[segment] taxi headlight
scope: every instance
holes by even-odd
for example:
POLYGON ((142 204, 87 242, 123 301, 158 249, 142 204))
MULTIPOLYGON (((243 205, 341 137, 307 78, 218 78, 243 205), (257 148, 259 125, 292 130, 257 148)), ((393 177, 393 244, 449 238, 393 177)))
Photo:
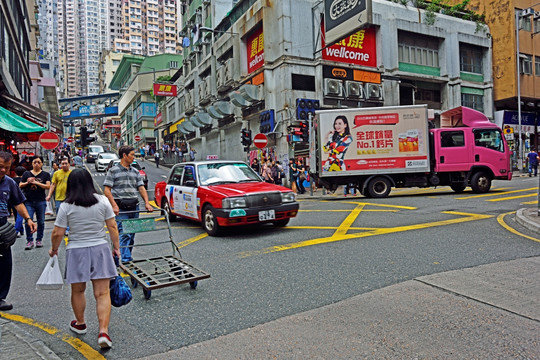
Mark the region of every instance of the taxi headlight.
POLYGON ((229 198, 226 198, 222 200, 222 208, 227 209, 239 208, 243 208, 246 207, 246 201, 245 197, 233 197, 229 198))
POLYGON ((282 203, 288 203, 293 202, 296 200, 295 193, 293 192, 283 192, 282 194, 281 192, 281 197, 282 203))

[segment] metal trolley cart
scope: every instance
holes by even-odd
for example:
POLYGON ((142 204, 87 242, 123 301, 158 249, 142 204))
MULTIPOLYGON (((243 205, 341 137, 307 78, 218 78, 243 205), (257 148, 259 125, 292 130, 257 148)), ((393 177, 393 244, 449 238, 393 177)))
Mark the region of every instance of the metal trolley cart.
POLYGON ((122 220, 123 233, 128 234, 132 234, 144 232, 159 231, 167 230, 169 237, 167 240, 149 243, 145 243, 139 236, 137 243, 132 247, 149 246, 166 243, 170 243, 172 247, 172 255, 166 256, 160 256, 144 259, 128 261, 120 263, 120 268, 130 276, 132 284, 134 288, 141 284, 145 298, 150 300, 152 290, 170 286, 188 283, 192 289, 196 288, 199 280, 209 278, 211 275, 184 261, 178 248, 173 240, 169 218, 167 213, 163 210, 157 210, 152 213, 148 213, 146 211, 130 211, 125 213, 145 213, 145 215, 138 218, 128 219, 122 220), (157 220, 164 217, 165 222, 157 220), (157 211, 158 215, 154 215, 157 211))

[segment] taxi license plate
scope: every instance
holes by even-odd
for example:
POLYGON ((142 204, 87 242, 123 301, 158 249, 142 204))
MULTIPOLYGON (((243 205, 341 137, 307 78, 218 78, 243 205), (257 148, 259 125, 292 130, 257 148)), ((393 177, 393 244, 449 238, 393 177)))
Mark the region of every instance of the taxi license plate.
POLYGON ((259 221, 275 220, 275 211, 273 210, 266 210, 264 211, 259 211, 258 216, 259 214, 259 221))

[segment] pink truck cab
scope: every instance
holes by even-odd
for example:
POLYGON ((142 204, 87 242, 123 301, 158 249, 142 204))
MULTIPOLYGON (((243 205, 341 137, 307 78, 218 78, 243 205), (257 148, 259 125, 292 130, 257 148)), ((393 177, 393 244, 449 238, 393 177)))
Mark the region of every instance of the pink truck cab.
POLYGON ((441 114, 441 128, 430 129, 433 159, 433 173, 440 177, 442 183, 449 184, 456 191, 462 191, 469 184, 474 192, 481 193, 489 191, 492 179, 511 180, 512 176, 511 165, 511 152, 500 128, 489 120, 485 115, 478 111, 464 107, 457 107, 441 114), (454 181, 460 178, 463 181, 454 181))

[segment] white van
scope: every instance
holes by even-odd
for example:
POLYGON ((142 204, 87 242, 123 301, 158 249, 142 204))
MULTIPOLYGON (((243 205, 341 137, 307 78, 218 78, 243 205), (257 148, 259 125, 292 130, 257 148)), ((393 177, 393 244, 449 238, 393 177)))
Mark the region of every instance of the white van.
POLYGON ((97 158, 98 154, 105 151, 103 147, 99 145, 89 145, 88 148, 87 162, 90 163, 94 163, 97 158))

